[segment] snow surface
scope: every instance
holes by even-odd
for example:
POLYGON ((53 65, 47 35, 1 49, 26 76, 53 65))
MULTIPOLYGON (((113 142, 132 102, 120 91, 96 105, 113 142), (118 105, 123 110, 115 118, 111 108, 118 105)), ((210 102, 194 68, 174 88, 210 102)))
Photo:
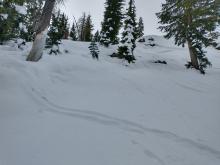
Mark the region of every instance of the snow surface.
POLYGON ((27 14, 27 10, 25 6, 16 5, 15 3, 14 7, 15 5, 15 9, 19 14, 26 15, 27 14))
POLYGON ((8 18, 8 14, 0 14, 0 15, 3 19, 7 19, 8 18))
POLYGON ((108 56, 117 49, 117 46, 108 48, 100 47, 100 61, 93 60, 88 49, 89 43, 64 41, 61 49, 70 51, 57 56, 50 56, 45 53, 42 60, 37 63, 26 62, 25 59, 31 47, 30 43, 22 50, 8 46, 0 46, 0 165, 122 165, 220 165, 220 52, 211 48, 207 49, 209 57, 213 64, 212 68, 208 69, 205 76, 193 70, 187 70, 184 65, 188 59, 188 49, 174 46, 172 40, 166 40, 158 36, 154 36, 157 46, 153 48, 142 43, 138 43, 135 53, 137 59, 136 63, 128 66, 124 61, 113 59, 108 56), (169 65, 156 64, 152 62, 156 60, 166 60, 169 65))

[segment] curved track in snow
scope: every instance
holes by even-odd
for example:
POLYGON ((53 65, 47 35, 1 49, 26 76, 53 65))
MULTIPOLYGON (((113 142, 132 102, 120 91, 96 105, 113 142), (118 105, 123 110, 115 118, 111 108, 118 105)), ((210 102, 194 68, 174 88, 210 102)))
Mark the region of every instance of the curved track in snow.
MULTIPOLYGON (((27 92, 39 103, 44 106, 43 111, 45 111, 74 118, 86 120, 91 122, 95 122, 100 124, 103 125, 114 127, 126 131, 144 136, 147 136, 149 133, 154 136, 172 141, 184 147, 192 149, 197 153, 202 154, 200 155, 204 154, 220 160, 220 151, 217 150, 209 146, 195 141, 188 138, 182 137, 172 132, 161 130, 159 129, 149 128, 135 122, 115 117, 110 116, 102 113, 89 110, 80 109, 74 108, 70 108, 58 105, 50 100, 45 96, 41 95, 41 93, 34 88, 32 86, 31 91, 27 92)), ((154 158, 155 159, 163 165, 163 161, 152 152, 150 150, 144 149, 143 148, 144 153, 150 157, 154 158)), ((138 145, 140 145, 137 141, 133 142, 138 145)))

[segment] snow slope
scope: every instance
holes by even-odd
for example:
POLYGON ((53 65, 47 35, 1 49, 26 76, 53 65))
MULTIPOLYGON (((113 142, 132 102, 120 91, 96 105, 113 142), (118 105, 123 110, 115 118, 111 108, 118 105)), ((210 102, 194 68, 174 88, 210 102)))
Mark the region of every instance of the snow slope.
POLYGON ((188 59, 188 49, 174 46, 172 40, 166 40, 159 36, 154 36, 157 46, 153 48, 142 43, 138 43, 135 53, 137 59, 136 63, 128 66, 124 61, 108 57, 117 47, 105 48, 101 47, 100 61, 93 60, 88 49, 89 43, 63 41, 62 50, 68 49, 69 53, 56 56, 47 55, 46 51, 41 61, 37 63, 26 62, 25 59, 30 49, 30 44, 25 47, 23 51, 7 46, 0 46, 0 165, 94 165, 208 165, 220 165, 220 56, 220 52, 211 48, 207 48, 209 59, 213 62, 213 67, 207 70, 206 76, 200 74, 196 71, 185 69, 184 65, 188 59), (166 60, 169 65, 156 64, 152 62, 156 60, 166 60))

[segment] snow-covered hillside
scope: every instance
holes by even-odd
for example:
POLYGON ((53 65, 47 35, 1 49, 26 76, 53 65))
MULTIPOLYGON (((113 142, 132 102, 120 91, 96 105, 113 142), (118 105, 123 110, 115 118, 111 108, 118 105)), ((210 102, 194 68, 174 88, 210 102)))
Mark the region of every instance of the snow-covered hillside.
POLYGON ((188 59, 188 52, 186 48, 176 47, 171 40, 166 40, 158 36, 153 36, 157 46, 153 47, 148 46, 144 43, 138 43, 135 53, 137 60, 135 64, 128 65, 123 61, 108 57, 118 47, 100 48, 100 61, 93 60, 88 49, 89 43, 63 41, 62 49, 70 51, 57 56, 50 56, 45 52, 42 60, 36 63, 26 62, 25 59, 30 49, 30 44, 25 47, 23 51, 9 46, 0 46, 0 165, 126 165, 220 165, 220 52, 211 48, 207 49, 209 58, 214 67, 208 69, 205 76, 194 70, 187 70, 184 66, 188 59), (167 65, 153 63, 158 60, 166 60, 167 65))

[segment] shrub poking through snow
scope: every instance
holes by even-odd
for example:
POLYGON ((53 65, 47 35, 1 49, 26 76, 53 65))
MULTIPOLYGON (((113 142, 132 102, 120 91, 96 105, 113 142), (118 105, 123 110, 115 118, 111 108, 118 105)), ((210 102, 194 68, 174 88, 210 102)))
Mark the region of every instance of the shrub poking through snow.
POLYGON ((94 39, 95 38, 93 38, 90 44, 89 49, 91 54, 93 58, 93 59, 97 59, 98 61, 99 57, 99 49, 94 39))
POLYGON ((138 39, 138 42, 142 43, 146 42, 145 38, 143 37, 142 37, 138 39))
POLYGON ((167 64, 167 62, 165 61, 157 60, 155 61, 154 62, 154 63, 159 64, 167 64))

